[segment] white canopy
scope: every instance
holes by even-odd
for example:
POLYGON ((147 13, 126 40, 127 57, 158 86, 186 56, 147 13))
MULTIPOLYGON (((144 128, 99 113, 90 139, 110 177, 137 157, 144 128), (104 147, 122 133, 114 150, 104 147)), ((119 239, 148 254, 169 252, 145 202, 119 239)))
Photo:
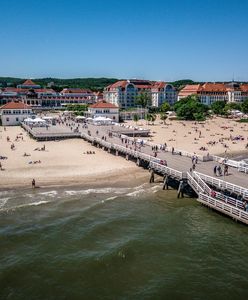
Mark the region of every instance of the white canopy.
POLYGON ((44 120, 50 120, 55 119, 53 117, 49 116, 45 116, 41 118, 44 120))
POLYGON ((94 121, 112 121, 112 119, 100 116, 95 118, 94 117, 94 121))
POLYGON ((46 121, 40 118, 36 118, 36 119, 31 120, 36 123, 43 123, 46 121))
POLYGON ((23 122, 33 122, 33 119, 29 118, 27 118, 23 120, 25 121, 23 122))
POLYGON ((77 116, 76 119, 85 119, 85 117, 83 116, 77 116))

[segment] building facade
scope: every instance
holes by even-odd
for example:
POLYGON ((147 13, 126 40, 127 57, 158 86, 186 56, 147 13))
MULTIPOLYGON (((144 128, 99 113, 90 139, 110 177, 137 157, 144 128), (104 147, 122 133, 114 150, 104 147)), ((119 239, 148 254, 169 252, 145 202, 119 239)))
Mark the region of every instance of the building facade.
POLYGON ((113 84, 108 86, 104 89, 103 98, 105 101, 113 104, 125 109, 136 106, 136 102, 137 96, 142 93, 146 93, 151 99, 152 105, 157 107, 161 105, 162 103, 167 102, 171 104, 175 103, 177 99, 177 92, 175 88, 171 85, 167 84, 164 82, 155 82, 144 80, 138 80, 125 80, 119 81, 113 84))
POLYGON ((193 94, 198 96, 202 104, 210 105, 215 102, 218 101, 232 102, 241 103, 248 98, 248 84, 243 84, 231 82, 232 83, 209 83, 193 85, 187 85, 179 92, 178 96, 178 100, 179 100, 193 94))
POLYGON ((52 88, 46 89, 42 88, 30 80, 26 80, 23 84, 17 86, 17 88, 12 87, 2 88, 0 91, 0 105, 3 105, 9 102, 16 101, 20 101, 35 108, 61 108, 67 104, 91 104, 95 103, 97 98, 95 94, 91 90, 75 89, 64 89, 59 93, 55 92, 52 88))
POLYGON ((32 108, 22 102, 10 102, 0 107, 0 112, 2 125, 5 126, 13 126, 18 125, 25 119, 32 116, 33 114, 32 108))
POLYGON ((109 118, 113 120, 115 122, 119 122, 119 107, 113 104, 104 102, 98 102, 88 107, 88 111, 86 114, 86 116, 93 118, 102 117, 109 118))

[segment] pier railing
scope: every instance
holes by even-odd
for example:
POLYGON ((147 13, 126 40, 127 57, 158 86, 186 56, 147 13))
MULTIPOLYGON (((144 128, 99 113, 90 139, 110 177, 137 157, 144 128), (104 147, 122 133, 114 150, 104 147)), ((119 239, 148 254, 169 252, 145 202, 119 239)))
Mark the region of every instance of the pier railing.
POLYGON ((203 189, 197 182, 189 172, 187 172, 187 179, 189 184, 197 194, 202 193, 204 193, 204 190, 203 189))
POLYGON ((178 171, 172 168, 162 165, 159 163, 154 161, 150 161, 149 167, 150 167, 156 171, 164 175, 168 175, 173 177, 175 178, 182 179, 183 175, 183 172, 178 171))
POLYGON ((234 160, 228 159, 214 155, 213 156, 212 155, 213 159, 213 160, 218 162, 219 163, 224 163, 229 166, 232 167, 236 168, 241 172, 248 173, 248 164, 244 163, 240 161, 236 161, 234 160))
POLYGON ((248 213, 241 209, 227 203, 223 202, 219 200, 209 196, 203 193, 200 193, 198 198, 197 200, 203 204, 204 204, 217 210, 223 213, 228 215, 233 218, 242 222, 248 224, 248 213))
POLYGON ((206 182, 218 188, 223 190, 227 190, 234 193, 239 194, 245 197, 248 197, 248 189, 246 189, 242 187, 236 185, 210 176, 197 172, 195 172, 198 176, 206 182))

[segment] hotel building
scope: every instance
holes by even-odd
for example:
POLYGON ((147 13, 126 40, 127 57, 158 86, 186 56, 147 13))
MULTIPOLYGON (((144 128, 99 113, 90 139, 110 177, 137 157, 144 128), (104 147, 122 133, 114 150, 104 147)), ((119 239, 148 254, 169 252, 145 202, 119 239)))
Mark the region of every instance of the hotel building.
POLYGON ((16 102, 12 101, 0 107, 0 111, 1 121, 3 126, 10 126, 19 125, 25 118, 30 117, 33 113, 32 108, 22 102, 16 102))
POLYGON ((104 90, 103 97, 105 101, 111 103, 120 107, 121 108, 128 108, 136 106, 136 97, 142 93, 147 93, 151 98, 152 106, 159 107, 162 103, 167 102, 172 105, 177 99, 177 92, 175 88, 171 85, 164 82, 155 82, 144 80, 134 80, 125 80, 119 81, 111 85, 107 86, 104 90))
POLYGON ((230 83, 208 83, 192 85, 187 85, 179 92, 178 96, 178 100, 194 94, 198 96, 202 104, 210 105, 216 101, 234 102, 241 103, 246 99, 248 99, 248 84, 241 84, 232 82, 230 83))

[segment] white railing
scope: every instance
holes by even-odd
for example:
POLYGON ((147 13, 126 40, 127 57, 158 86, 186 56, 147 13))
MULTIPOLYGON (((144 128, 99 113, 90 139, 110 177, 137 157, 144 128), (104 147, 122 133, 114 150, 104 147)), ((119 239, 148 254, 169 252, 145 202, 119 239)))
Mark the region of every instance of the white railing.
POLYGON ((248 173, 248 164, 238 161, 232 160, 217 156, 213 155, 213 160, 219 162, 217 163, 225 164, 231 167, 237 168, 240 172, 248 173))
POLYGON ((155 161, 150 161, 150 165, 149 165, 152 169, 156 169, 155 170, 160 172, 165 175, 165 174, 168 175, 181 179, 183 174, 182 172, 176 170, 160 164, 161 163, 153 162, 155 161))
POLYGON ((196 172, 192 172, 192 176, 195 180, 201 187, 205 193, 208 193, 206 194, 211 195, 211 189, 201 178, 196 172))
POLYGON ((198 198, 197 200, 202 203, 207 205, 213 208, 242 222, 248 224, 248 213, 244 211, 229 204, 223 202, 219 200, 209 196, 202 193, 200 193, 198 198))
MULTIPOLYGON (((201 192, 206 194, 211 197, 214 193, 216 199, 236 207, 240 209, 243 209, 244 207, 243 202, 234 198, 227 196, 222 193, 212 190, 211 189, 200 177, 196 172, 192 172, 193 178, 201 188, 202 190, 201 192)), ((188 179, 190 175, 188 172, 188 179)))
POLYGON ((248 195, 248 189, 244 188, 228 182, 212 177, 198 172, 195 172, 198 176, 206 182, 220 189, 225 189, 232 192, 239 194, 245 197, 247 197, 248 195))
POLYGON ((197 183, 197 181, 193 178, 189 172, 187 172, 187 177, 189 185, 190 185, 197 194, 202 193, 204 192, 203 188, 197 183))

